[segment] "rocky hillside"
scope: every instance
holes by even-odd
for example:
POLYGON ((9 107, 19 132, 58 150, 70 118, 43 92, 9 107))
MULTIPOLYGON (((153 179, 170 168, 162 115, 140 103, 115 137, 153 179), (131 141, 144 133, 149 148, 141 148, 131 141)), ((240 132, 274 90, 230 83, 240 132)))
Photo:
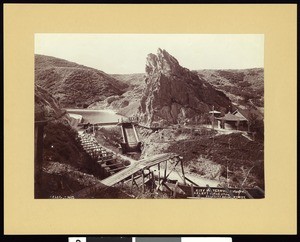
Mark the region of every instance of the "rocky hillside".
POLYGON ((127 84, 130 88, 129 89, 135 88, 136 87, 140 88, 145 86, 144 77, 145 79, 145 73, 135 73, 133 74, 111 74, 111 76, 120 81, 123 83, 127 84))
POLYGON ((231 107, 231 103, 228 97, 222 92, 215 89, 205 80, 197 75, 197 73, 191 71, 181 66, 178 61, 165 50, 158 49, 157 55, 151 54, 147 55, 146 72, 146 86, 143 92, 139 110, 140 121, 146 126, 170 124, 175 124, 179 122, 194 122, 203 115, 207 114, 211 110, 213 106, 218 110, 225 112, 231 107))
POLYGON ((199 77, 206 80, 217 89, 222 91, 232 100, 233 104, 245 109, 254 109, 258 110, 263 115, 264 101, 264 70, 261 68, 252 68, 254 69, 234 70, 198 70, 197 72, 199 77))
POLYGON ((92 103, 106 99, 108 97, 115 95, 121 95, 128 86, 128 85, 121 82, 109 75, 101 71, 81 65, 61 59, 53 57, 41 55, 35 55, 35 83, 47 90, 56 98, 63 107, 87 107, 92 103))
POLYGON ((140 102, 142 95, 143 90, 145 86, 145 74, 141 73, 135 73, 133 74, 112 74, 112 76, 121 82, 128 86, 125 91, 122 95, 115 95, 107 98, 101 101, 94 103, 89 106, 90 109, 109 109, 117 111, 120 114, 127 116, 133 116, 137 113, 140 102))
MULTIPOLYGON (((90 164, 89 158, 76 140, 77 134, 70 126, 68 122, 69 120, 68 116, 55 99, 48 91, 35 84, 35 125, 38 125, 42 121, 48 121, 44 128, 44 135, 43 158, 41 180, 35 188, 35 194, 36 198, 48 198, 52 195, 59 194, 70 193, 85 186, 80 185, 74 178, 72 181, 65 176, 55 174, 52 169, 54 164, 60 166, 64 166, 68 165, 70 171, 74 171, 79 168, 84 171, 88 170, 85 164, 90 164), (61 183, 64 188, 62 190, 61 183)), ((37 145, 37 140, 35 140, 35 144, 37 145)), ((34 139, 38 139, 36 135, 34 139)))
POLYGON ((65 112, 59 105, 56 99, 47 91, 41 87, 39 85, 35 84, 35 121, 47 120, 52 119, 56 119, 60 117, 67 119, 67 116, 63 117, 63 115, 65 112))

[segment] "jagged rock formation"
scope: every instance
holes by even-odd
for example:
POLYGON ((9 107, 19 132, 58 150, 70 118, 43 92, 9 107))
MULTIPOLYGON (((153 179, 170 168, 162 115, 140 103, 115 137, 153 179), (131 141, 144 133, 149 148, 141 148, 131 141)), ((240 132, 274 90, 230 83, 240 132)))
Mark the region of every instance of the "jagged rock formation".
POLYGON ((39 85, 51 93, 55 98, 59 99, 59 102, 62 107, 76 107, 85 108, 94 103, 105 99, 110 96, 123 94, 128 85, 117 80, 112 76, 101 71, 72 62, 50 56, 40 55, 35 55, 35 83, 39 85))
POLYGON ((146 70, 146 84, 140 104, 139 110, 140 122, 146 126, 170 124, 175 124, 188 121, 189 122, 195 122, 203 115, 207 114, 212 109, 212 105, 217 110, 225 112, 230 107, 231 103, 225 94, 220 91, 215 90, 210 84, 203 79, 199 78, 197 74, 181 66, 178 61, 165 50, 158 49, 157 55, 151 54, 147 55, 146 70))

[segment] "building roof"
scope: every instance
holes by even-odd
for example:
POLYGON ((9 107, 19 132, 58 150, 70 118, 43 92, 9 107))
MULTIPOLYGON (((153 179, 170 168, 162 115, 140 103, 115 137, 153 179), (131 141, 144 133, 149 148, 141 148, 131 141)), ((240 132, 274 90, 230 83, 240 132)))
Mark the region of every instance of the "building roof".
POLYGON ((236 109, 232 114, 240 116, 244 116, 247 120, 250 120, 252 117, 253 116, 259 120, 263 120, 264 118, 263 112, 262 114, 259 110, 258 110, 254 108, 246 109, 244 109, 236 107, 236 109), (239 114, 237 113, 241 113, 239 114))
POLYGON ((240 117, 230 113, 229 111, 226 115, 225 113, 225 116, 218 118, 216 119, 227 121, 248 121, 246 118, 240 117))
POLYGON ((213 111, 208 112, 210 113, 213 114, 211 113, 217 114, 221 114, 221 112, 215 110, 213 111))
POLYGON ((248 116, 249 114, 245 111, 237 109, 238 110, 235 110, 232 114, 241 118, 245 120, 248 120, 248 116))

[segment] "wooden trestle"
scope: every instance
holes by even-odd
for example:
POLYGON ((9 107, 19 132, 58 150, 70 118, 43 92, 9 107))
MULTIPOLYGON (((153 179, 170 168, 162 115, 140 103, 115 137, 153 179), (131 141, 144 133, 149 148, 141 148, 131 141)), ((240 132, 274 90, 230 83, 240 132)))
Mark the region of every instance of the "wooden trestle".
POLYGON ((167 180, 170 174, 174 171, 176 167, 180 164, 181 174, 184 182, 185 178, 182 162, 182 158, 176 154, 170 153, 164 153, 140 160, 126 168, 101 181, 97 184, 92 187, 86 188, 72 195, 76 198, 80 198, 83 194, 85 197, 89 195, 89 192, 96 192, 98 188, 109 187, 113 186, 117 184, 122 184, 125 182, 131 182, 131 188, 132 190, 134 185, 140 187, 141 185, 143 193, 145 190, 145 184, 150 180, 156 181, 155 180, 154 172, 149 169, 152 167, 157 166, 158 172, 157 184, 155 189, 158 190, 163 187, 170 191, 176 193, 176 189, 171 189, 167 184, 167 180), (164 168, 164 174, 160 175, 160 164, 164 162, 167 169, 168 164, 170 168, 168 170, 164 168))
POLYGON ((81 144, 83 148, 90 156, 92 159, 96 160, 97 164, 103 168, 105 176, 109 176, 115 174, 116 172, 121 170, 125 168, 125 167, 121 162, 117 161, 114 153, 106 149, 105 147, 101 146, 93 136, 86 134, 80 134, 79 137, 81 144))

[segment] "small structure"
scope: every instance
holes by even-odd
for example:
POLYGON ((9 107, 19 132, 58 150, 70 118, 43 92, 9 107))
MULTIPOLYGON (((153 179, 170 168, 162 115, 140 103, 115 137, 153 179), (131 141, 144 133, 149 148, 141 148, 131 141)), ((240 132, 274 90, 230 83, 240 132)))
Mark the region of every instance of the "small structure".
POLYGON ((219 111, 214 110, 214 106, 213 109, 213 110, 209 112, 210 116, 210 118, 213 130, 215 127, 219 128, 220 126, 220 121, 218 121, 217 117, 218 119, 221 115, 221 112, 219 111))
POLYGON ((221 128, 226 129, 232 130, 236 130, 247 131, 249 128, 249 123, 247 118, 238 110, 237 110, 232 113, 228 112, 225 116, 216 118, 217 120, 221 121, 221 128))
POLYGON ((212 111, 209 112, 209 113, 214 115, 214 117, 220 117, 221 116, 221 112, 214 110, 212 111))
POLYGON ((136 124, 135 122, 131 122, 130 119, 121 119, 121 123, 120 121, 118 124, 121 128, 122 138, 123 136, 123 141, 124 142, 120 143, 120 149, 121 149, 123 154, 124 154, 128 152, 141 152, 141 142, 139 139, 136 129, 136 124))
POLYGON ((77 127, 79 123, 81 123, 83 119, 83 116, 79 114, 68 113, 70 114, 68 114, 70 118, 70 124, 71 126, 76 128, 77 127))

